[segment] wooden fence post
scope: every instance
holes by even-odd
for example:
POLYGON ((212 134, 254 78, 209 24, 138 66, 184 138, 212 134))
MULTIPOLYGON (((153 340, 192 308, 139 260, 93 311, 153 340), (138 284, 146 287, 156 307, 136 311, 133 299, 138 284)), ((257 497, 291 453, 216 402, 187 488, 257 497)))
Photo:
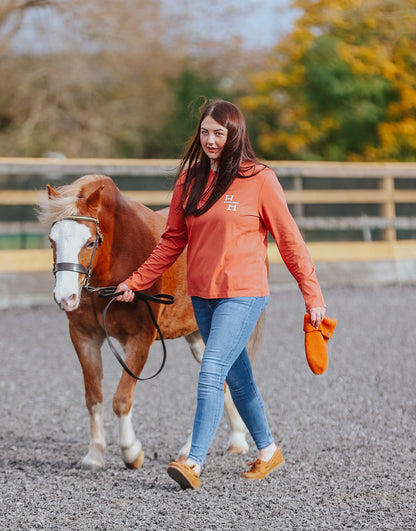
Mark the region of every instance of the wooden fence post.
MULTIPOLYGON (((386 197, 380 207, 381 211, 380 213, 382 217, 393 220, 394 222, 396 213, 394 198, 395 182, 394 177, 384 176, 386 177, 381 178, 380 187, 385 193, 386 197)), ((382 234, 382 239, 385 241, 396 241, 397 237, 396 230, 394 226, 390 226, 383 229, 382 234)))
MULTIPOLYGON (((293 211, 295 219, 300 218, 304 216, 304 207, 302 203, 295 203, 293 207, 293 211)), ((301 176, 298 175, 293 177, 293 189, 299 191, 303 189, 303 181, 301 176)))

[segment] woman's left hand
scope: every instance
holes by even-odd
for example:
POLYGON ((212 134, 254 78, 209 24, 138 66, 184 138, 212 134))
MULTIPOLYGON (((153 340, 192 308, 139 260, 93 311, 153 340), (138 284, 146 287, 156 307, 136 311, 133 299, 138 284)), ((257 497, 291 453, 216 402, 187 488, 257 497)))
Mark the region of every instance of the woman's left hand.
POLYGON ((312 308, 308 311, 310 314, 310 319, 311 323, 315 328, 319 328, 320 325, 325 315, 326 308, 324 307, 315 307, 317 308, 312 308))

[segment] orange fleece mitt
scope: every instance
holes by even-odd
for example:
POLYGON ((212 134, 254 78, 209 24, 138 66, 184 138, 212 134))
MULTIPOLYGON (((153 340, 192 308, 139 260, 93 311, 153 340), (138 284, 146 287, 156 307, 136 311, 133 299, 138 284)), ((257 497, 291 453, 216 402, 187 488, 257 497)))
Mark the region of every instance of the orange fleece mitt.
POLYGON ((306 358, 310 368, 314 374, 323 374, 327 368, 328 364, 328 340, 332 337, 337 323, 336 319, 325 317, 318 328, 315 328, 310 322, 310 314, 306 313, 304 317, 305 347, 306 358))

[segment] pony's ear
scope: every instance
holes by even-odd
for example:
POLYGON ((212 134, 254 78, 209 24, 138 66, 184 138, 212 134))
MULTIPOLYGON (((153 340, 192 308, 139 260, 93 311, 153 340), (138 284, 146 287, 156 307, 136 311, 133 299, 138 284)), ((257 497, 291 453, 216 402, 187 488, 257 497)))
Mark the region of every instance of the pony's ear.
POLYGON ((104 185, 100 185, 95 191, 91 193, 87 199, 87 203, 88 209, 91 213, 96 212, 100 204, 101 200, 102 191, 104 187, 104 185))
POLYGON ((58 192, 49 184, 47 184, 47 186, 48 198, 51 199, 58 196, 58 192))

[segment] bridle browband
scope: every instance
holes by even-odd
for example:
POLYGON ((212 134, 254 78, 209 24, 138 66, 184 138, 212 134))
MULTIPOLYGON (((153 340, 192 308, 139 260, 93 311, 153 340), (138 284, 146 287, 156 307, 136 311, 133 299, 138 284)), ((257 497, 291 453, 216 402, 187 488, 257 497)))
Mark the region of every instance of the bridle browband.
POLYGON ((89 286, 92 270, 92 266, 96 251, 103 241, 103 237, 99 225, 99 220, 93 217, 80 215, 74 215, 63 218, 59 221, 68 220, 94 222, 96 226, 96 238, 89 266, 87 267, 79 263, 63 262, 55 263, 53 267, 53 273, 56 277, 56 273, 60 271, 69 271, 85 275, 82 287, 87 289, 89 286))
POLYGON ((163 336, 149 302, 168 305, 174 303, 174 296, 166 294, 149 295, 139 292, 135 292, 135 298, 144 301, 146 305, 152 321, 158 333, 162 344, 163 354, 162 362, 159 369, 151 376, 144 378, 140 378, 131 371, 125 363, 115 348, 110 339, 106 326, 106 316, 108 309, 112 303, 120 293, 115 293, 115 286, 101 287, 94 287, 89 285, 92 272, 92 266, 96 251, 103 241, 103 236, 100 230, 98 219, 90 216, 74 215, 63 218, 59 221, 68 220, 93 222, 96 226, 96 238, 89 266, 87 268, 79 263, 62 262, 54 264, 53 269, 54 276, 59 271, 69 271, 85 275, 82 288, 91 293, 98 292, 99 296, 110 298, 103 312, 103 326, 107 341, 111 351, 128 374, 134 379, 143 381, 152 379, 161 372, 165 364, 167 356, 167 351, 163 336))

